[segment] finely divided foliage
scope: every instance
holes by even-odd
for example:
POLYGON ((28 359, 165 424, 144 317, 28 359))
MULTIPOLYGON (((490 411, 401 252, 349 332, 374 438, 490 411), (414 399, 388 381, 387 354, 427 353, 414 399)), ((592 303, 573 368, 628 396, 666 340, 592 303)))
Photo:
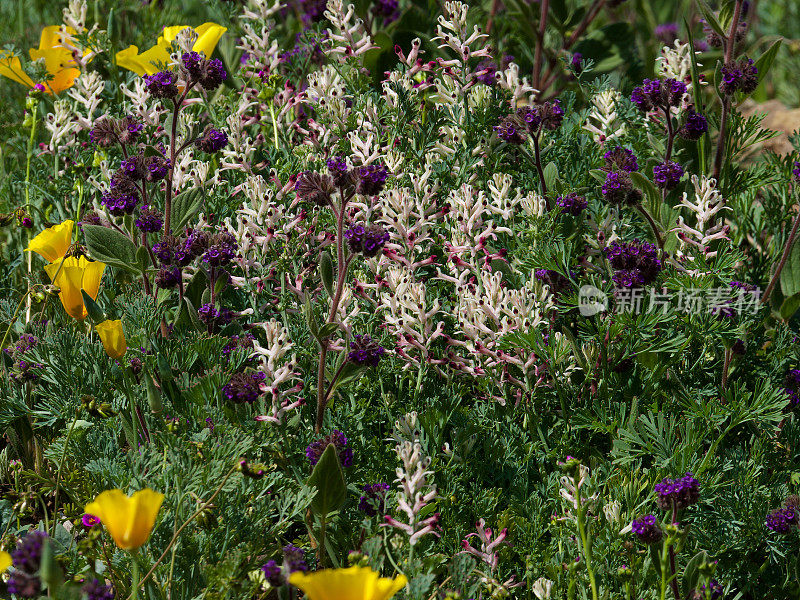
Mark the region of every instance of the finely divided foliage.
POLYGON ((766 148, 776 134, 762 127, 760 102, 797 95, 782 73, 796 61, 779 36, 796 37, 796 9, 775 0, 647 3, 620 0, 454 1, 231 0, 123 3, 76 0, 29 15, 20 1, 0 0, 0 17, 20 25, 0 54, 0 130, 1 297, 0 302, 0 597, 69 599, 418 600, 494 599, 689 600, 790 598, 800 593, 799 327, 800 284, 799 139, 790 135, 779 155, 766 148), (43 23, 38 47, 21 54, 12 43, 27 44, 37 18, 43 23))

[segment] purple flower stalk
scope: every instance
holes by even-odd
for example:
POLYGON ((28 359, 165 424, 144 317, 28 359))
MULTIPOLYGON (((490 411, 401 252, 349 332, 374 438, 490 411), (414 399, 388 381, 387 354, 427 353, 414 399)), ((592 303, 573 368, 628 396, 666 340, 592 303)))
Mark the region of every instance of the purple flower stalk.
POLYGON ((643 543, 649 545, 655 544, 661 541, 663 534, 654 515, 647 515, 639 519, 634 519, 631 525, 632 531, 637 538, 643 543))
POLYGON ((574 193, 570 193, 564 196, 557 196, 556 203, 562 210, 562 212, 569 214, 573 216, 579 216, 588 207, 588 203, 585 198, 574 193))
POLYGON ((223 396, 228 400, 237 403, 251 403, 256 401, 264 392, 261 385, 267 376, 261 372, 241 372, 233 374, 228 383, 222 389, 223 396))
POLYGON ((225 132, 214 128, 209 128, 195 143, 196 147, 200 150, 206 153, 213 154, 218 152, 226 146, 229 138, 225 132))
POLYGON ((348 361, 361 366, 369 366, 374 367, 378 365, 381 359, 385 354, 385 349, 367 335, 355 334, 350 344, 350 351, 348 354, 348 361))
POLYGON ((789 534, 798 527, 798 514, 794 507, 784 507, 773 511, 768 514, 765 521, 765 525, 769 530, 782 535, 789 534))
POLYGON ((617 171, 634 172, 639 170, 639 166, 636 157, 631 150, 618 146, 613 149, 606 152, 604 156, 605 164, 605 169, 609 171, 617 171))
POLYGON ((629 288, 642 287, 651 283, 657 278, 662 268, 662 264, 658 256, 658 249, 652 244, 635 240, 630 242, 615 242, 605 248, 605 254, 615 271, 613 278, 616 285, 623 288, 629 288))
POLYGON ((170 71, 162 71, 152 75, 145 75, 144 77, 146 84, 146 88, 152 97, 165 99, 174 99, 178 94, 178 89, 176 81, 176 77, 174 73, 170 71))
POLYGON ((369 165, 360 167, 357 171, 358 175, 358 181, 356 191, 360 194, 367 196, 374 196, 379 194, 383 189, 389 173, 385 166, 379 165, 369 165))
POLYGON ((375 483, 377 484, 365 485, 362 489, 365 494, 360 497, 358 506, 359 510, 372 517, 385 511, 385 499, 390 487, 387 483, 375 483))
POLYGON ((678 135, 684 139, 691 141, 698 141, 708 130, 708 124, 706 118, 701 114, 696 112, 692 109, 689 109, 686 114, 685 123, 678 129, 678 135))
POLYGON ((676 479, 665 478, 658 484, 656 484, 654 489, 658 496, 658 505, 662 510, 683 509, 695 504, 699 501, 700 495, 700 488, 699 481, 695 479, 692 473, 688 472, 683 477, 676 479))
POLYGON ((653 169, 654 180, 657 187, 668 190, 674 189, 679 183, 684 171, 681 165, 673 161, 667 161, 655 166, 653 169))
POLYGON ((355 225, 346 230, 344 234, 351 252, 355 254, 360 253, 367 257, 373 257, 378 255, 382 250, 385 244, 390 238, 389 233, 384 230, 382 226, 375 224, 367 226, 355 225))
POLYGON ((633 89, 631 96, 631 101, 643 112, 649 112, 655 109, 662 109, 667 111, 671 108, 681 106, 682 100, 687 91, 685 83, 673 79, 655 80, 645 79, 642 85, 633 89))

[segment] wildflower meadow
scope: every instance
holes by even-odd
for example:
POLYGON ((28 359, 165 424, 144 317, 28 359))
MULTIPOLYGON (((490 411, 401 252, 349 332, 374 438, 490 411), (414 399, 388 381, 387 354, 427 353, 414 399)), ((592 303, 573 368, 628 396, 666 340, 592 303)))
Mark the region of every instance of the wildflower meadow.
POLYGON ((79 600, 788 600, 800 598, 800 108, 800 3, 786 0, 146 0, 0 0, 0 598, 79 600))

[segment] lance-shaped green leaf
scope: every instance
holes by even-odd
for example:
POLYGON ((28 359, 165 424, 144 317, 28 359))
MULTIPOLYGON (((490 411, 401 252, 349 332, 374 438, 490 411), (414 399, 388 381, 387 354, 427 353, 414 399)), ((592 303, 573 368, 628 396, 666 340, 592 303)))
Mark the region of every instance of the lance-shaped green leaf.
POLYGON ((83 289, 81 289, 81 293, 86 310, 90 319, 94 324, 98 324, 106 320, 106 316, 104 312, 91 296, 83 289))
POLYGON ((311 503, 312 510, 317 516, 325 517, 332 512, 338 510, 344 503, 346 499, 347 489, 342 468, 334 444, 329 444, 318 461, 307 481, 307 485, 317 492, 311 503))
POLYGON ((171 207, 170 227, 173 232, 180 232, 194 215, 199 211, 202 206, 204 197, 204 189, 201 187, 187 190, 179 194, 173 199, 171 207))

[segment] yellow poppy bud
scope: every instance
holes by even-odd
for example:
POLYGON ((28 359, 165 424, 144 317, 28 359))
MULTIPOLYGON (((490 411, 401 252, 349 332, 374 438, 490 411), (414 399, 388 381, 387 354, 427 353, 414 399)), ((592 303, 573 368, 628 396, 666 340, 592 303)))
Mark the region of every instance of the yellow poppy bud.
POLYGON ((156 518, 164 498, 163 494, 147 489, 138 491, 129 497, 121 490, 115 489, 103 492, 96 497, 95 501, 86 505, 84 512, 98 517, 109 533, 118 547, 124 550, 135 550, 146 543, 155 524, 156 518))
POLYGON ((61 259, 45 266, 45 270, 55 286, 60 288, 59 297, 66 312, 75 319, 82 320, 88 316, 81 293, 82 288, 92 299, 96 299, 104 270, 107 265, 96 261, 90 261, 84 256, 61 259))
POLYGON ((4 572, 11 566, 12 562, 12 558, 9 553, 4 551, 0 551, 0 573, 4 572))
POLYGON ((388 600, 407 584, 406 576, 400 575, 394 579, 383 578, 369 567, 355 566, 349 568, 339 569, 327 569, 310 573, 305 573, 298 571, 291 574, 289 582, 303 591, 309 600, 388 600))
POLYGON ((38 253, 49 262, 54 262, 64 257, 71 244, 74 221, 67 220, 59 224, 46 229, 31 240, 25 251, 32 251, 38 253))
POLYGON ((106 320, 94 326, 99 335, 104 348, 107 355, 114 359, 119 359, 126 353, 127 345, 121 320, 106 320))
MULTIPOLYGON (((155 46, 141 53, 136 46, 130 46, 116 54, 116 62, 118 66, 134 72, 140 76, 152 75, 159 71, 159 65, 165 65, 170 62, 171 44, 178 34, 188 26, 177 26, 165 27, 155 46)), ((207 58, 211 56, 222 35, 226 32, 227 28, 217 24, 210 22, 193 29, 198 36, 192 48, 194 52, 203 52, 207 58)))

